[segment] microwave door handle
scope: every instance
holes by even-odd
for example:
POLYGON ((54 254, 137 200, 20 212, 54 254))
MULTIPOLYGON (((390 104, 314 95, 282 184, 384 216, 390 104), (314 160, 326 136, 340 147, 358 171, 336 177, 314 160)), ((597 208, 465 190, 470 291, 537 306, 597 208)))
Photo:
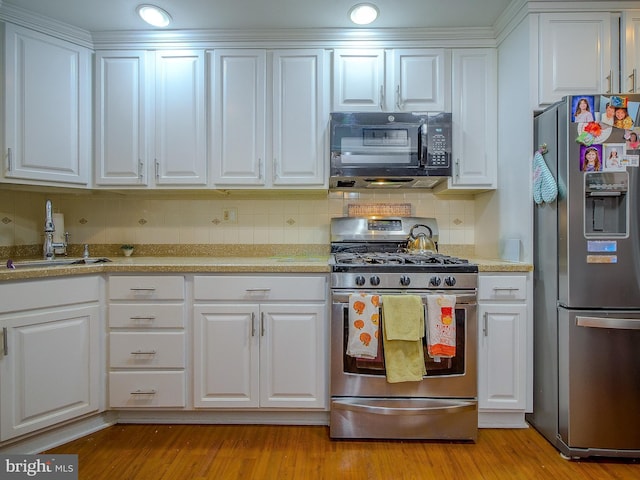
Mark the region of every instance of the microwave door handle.
POLYGON ((427 132, 427 127, 426 123, 423 123, 418 130, 418 166, 422 167, 426 166, 426 159, 427 153, 423 147, 423 144, 426 144, 427 132))

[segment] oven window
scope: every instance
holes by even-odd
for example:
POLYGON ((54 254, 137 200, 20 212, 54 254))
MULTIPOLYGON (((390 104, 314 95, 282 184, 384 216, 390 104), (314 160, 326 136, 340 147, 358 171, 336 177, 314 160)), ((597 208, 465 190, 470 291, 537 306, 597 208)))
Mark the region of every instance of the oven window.
MULTIPOLYGON (((435 359, 430 357, 427 352, 426 338, 423 338, 423 354, 427 373, 426 377, 461 375, 465 373, 464 369, 465 363, 465 342, 466 310, 463 308, 456 308, 455 312, 456 322, 456 356, 452 358, 443 358, 435 359)), ((348 310, 346 307, 343 311, 343 364, 345 373, 376 375, 385 376, 384 355, 384 346, 382 335, 380 335, 378 359, 362 359, 352 357, 346 354, 346 346, 348 343, 348 310)), ((382 323, 384 319, 381 313, 382 323)))

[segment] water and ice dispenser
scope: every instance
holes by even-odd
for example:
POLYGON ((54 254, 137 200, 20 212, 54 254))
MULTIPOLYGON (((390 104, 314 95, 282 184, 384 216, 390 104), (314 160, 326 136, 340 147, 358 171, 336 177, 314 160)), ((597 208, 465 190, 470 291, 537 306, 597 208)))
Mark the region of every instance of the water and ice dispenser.
POLYGON ((628 208, 629 201, 628 196, 629 176, 626 171, 617 171, 615 172, 589 172, 584 174, 585 188, 585 202, 584 206, 585 216, 585 238, 604 237, 627 237, 629 233, 628 208))

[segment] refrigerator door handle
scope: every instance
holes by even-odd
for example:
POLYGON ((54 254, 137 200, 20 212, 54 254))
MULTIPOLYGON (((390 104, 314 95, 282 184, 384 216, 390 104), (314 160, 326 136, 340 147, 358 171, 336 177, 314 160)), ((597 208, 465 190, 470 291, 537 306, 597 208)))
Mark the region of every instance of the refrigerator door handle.
POLYGON ((576 325, 582 327, 615 329, 624 330, 640 330, 640 319, 611 318, 595 317, 576 316, 576 325))

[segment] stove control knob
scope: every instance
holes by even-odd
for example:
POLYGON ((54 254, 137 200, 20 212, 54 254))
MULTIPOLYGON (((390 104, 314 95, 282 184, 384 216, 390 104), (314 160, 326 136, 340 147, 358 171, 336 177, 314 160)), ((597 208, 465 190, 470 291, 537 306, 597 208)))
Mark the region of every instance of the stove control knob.
POLYGON ((380 277, 376 276, 372 276, 370 279, 370 284, 374 286, 378 286, 380 283, 380 277))
POLYGON ((361 286, 363 286, 365 283, 365 277, 361 275, 359 275, 355 277, 355 281, 356 285, 361 286))
POLYGON ((410 277, 406 275, 402 275, 400 278, 400 284, 403 286, 409 286, 411 282, 411 278, 410 277))
POLYGON ((456 281, 455 277, 447 276, 444 280, 446 285, 450 287, 451 287, 455 286, 456 282, 456 281))
POLYGON ((431 277, 429 282, 431 286, 440 286, 441 282, 441 278, 437 277, 433 276, 435 277, 431 277))

